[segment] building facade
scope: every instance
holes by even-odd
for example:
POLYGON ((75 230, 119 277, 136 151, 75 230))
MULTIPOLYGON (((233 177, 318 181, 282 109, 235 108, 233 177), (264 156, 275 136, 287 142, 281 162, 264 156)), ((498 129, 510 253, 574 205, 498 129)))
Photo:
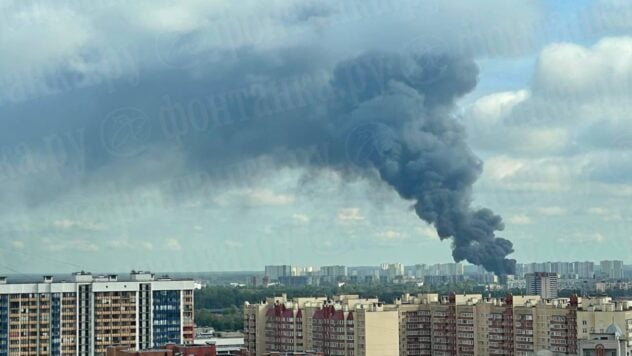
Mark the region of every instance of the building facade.
POLYGON ((580 340, 578 350, 578 356, 599 356, 603 355, 614 356, 626 356, 630 355, 631 349, 627 342, 623 332, 616 324, 611 324, 604 333, 591 333, 589 338, 580 340))
POLYGON ((245 346, 251 354, 257 356, 302 353, 344 356, 399 356, 398 312, 394 306, 385 306, 374 299, 362 299, 355 295, 342 295, 332 299, 322 298, 297 298, 289 301, 286 296, 271 298, 259 304, 246 303, 244 308, 245 338, 245 346))
POLYGON ((322 266, 320 270, 320 274, 321 282, 326 283, 334 283, 346 279, 347 275, 347 270, 346 266, 340 265, 336 265, 332 266, 322 266))
POLYGON ((486 355, 532 355, 541 350, 555 350, 555 354, 575 354, 576 324, 576 306, 573 302, 561 303, 545 301, 538 296, 519 297, 511 296, 501 299, 488 299, 476 294, 472 295, 452 295, 440 297, 436 294, 425 294, 414 297, 404 295, 399 302, 400 320, 400 356, 427 355, 461 355, 465 356, 486 355))
POLYGON ((292 265, 266 265, 264 270, 265 276, 269 278, 270 281, 277 281, 284 277, 289 277, 293 276, 292 265))
POLYGON ((616 341, 610 340, 602 344, 608 351, 616 344, 627 350, 632 349, 632 301, 613 301, 609 298, 580 298, 576 297, 547 299, 537 296, 507 296, 503 298, 484 298, 478 294, 440 296, 436 294, 421 294, 416 296, 404 295, 392 304, 383 304, 374 299, 362 299, 357 296, 339 296, 331 298, 301 298, 289 300, 283 295, 255 305, 246 304, 245 322, 250 325, 246 345, 251 355, 257 356, 314 353, 343 356, 388 355, 411 356, 427 355, 446 356, 483 356, 492 355, 527 356, 547 352, 557 355, 594 355, 595 347, 601 347, 594 335, 617 332, 616 341))
POLYGON ((590 279, 594 278, 594 262, 586 261, 582 262, 573 262, 573 271, 578 277, 579 278, 590 279))
POLYGON ((545 299, 557 298, 558 294, 558 277, 557 273, 545 272, 536 272, 532 273, 525 274, 526 286, 526 295, 538 295, 545 299))
POLYGON ((594 278, 594 262, 586 261, 577 261, 573 262, 553 262, 531 263, 516 263, 516 276, 521 277, 528 273, 545 272, 555 273, 559 275, 563 278, 573 278, 590 279, 594 278))
POLYGON ((623 279, 624 275, 624 266, 623 261, 617 260, 605 260, 600 262, 600 268, 602 275, 602 277, 610 279, 623 279))
POLYGON ((109 345, 121 345, 129 348, 144 349, 167 343, 189 343, 193 341, 194 324, 193 307, 193 280, 157 279, 149 272, 134 272, 126 280, 119 280, 117 275, 93 276, 89 273, 82 272, 73 274, 73 280, 58 282, 47 276, 42 282, 10 283, 4 278, 0 283, 0 325, 5 326, 0 328, 0 356, 19 355, 104 355, 109 345))

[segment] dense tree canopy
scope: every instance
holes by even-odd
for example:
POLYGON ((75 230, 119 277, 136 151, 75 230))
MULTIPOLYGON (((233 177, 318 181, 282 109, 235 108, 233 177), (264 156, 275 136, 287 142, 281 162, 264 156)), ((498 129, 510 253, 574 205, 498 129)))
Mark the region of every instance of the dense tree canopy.
MULTIPOLYGON (((197 326, 209 326, 222 331, 234 331, 243 329, 243 306, 244 302, 256 303, 270 297, 287 294, 288 298, 314 296, 332 296, 342 294, 357 294, 364 298, 376 297, 383 302, 390 303, 405 293, 414 294, 428 292, 436 292, 444 294, 454 291, 461 293, 486 293, 485 288, 466 282, 434 288, 423 287, 407 284, 347 284, 341 287, 334 285, 312 286, 295 287, 277 286, 267 288, 261 287, 254 287, 210 286, 196 291, 195 297, 196 321, 197 326)), ((501 296, 507 293, 506 291, 493 291, 492 296, 501 296)), ((521 294, 521 290, 514 290, 513 294, 521 294)))

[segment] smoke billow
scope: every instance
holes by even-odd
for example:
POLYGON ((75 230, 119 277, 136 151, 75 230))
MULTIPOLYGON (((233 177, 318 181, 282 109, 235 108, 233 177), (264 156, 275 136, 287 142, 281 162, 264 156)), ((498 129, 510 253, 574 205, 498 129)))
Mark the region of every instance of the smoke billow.
MULTIPOLYGON (((515 261, 506 257, 513 252, 511 241, 495 236, 495 232, 503 229, 502 219, 490 210, 472 208, 472 187, 482 172, 482 163, 468 147, 463 126, 452 116, 456 99, 471 91, 477 84, 478 69, 473 60, 456 56, 427 54, 420 56, 378 52, 371 52, 335 65, 330 81, 301 90, 301 101, 311 104, 291 106, 293 110, 271 110, 273 118, 248 121, 214 131, 215 138, 206 137, 199 141, 203 147, 193 147, 193 154, 204 155, 208 167, 219 160, 241 160, 263 155, 272 156, 280 164, 293 165, 297 162, 284 161, 284 152, 300 150, 308 146, 326 143, 328 159, 307 159, 297 164, 318 169, 323 168, 334 169, 346 176, 361 175, 370 179, 379 179, 392 187, 404 199, 412 201, 418 217, 435 227, 441 239, 452 239, 454 260, 465 260, 501 275, 514 273, 515 261)), ((277 102, 273 89, 263 95, 245 96, 243 111, 256 113, 255 102, 277 102)))
POLYGON ((472 90, 477 83, 478 69, 473 60, 441 55, 407 56, 396 54, 370 53, 337 65, 330 85, 337 99, 332 101, 322 122, 329 131, 334 148, 332 164, 353 171, 377 172, 379 178, 395 189, 402 198, 414 202, 414 208, 418 216, 435 227, 441 239, 451 238, 453 243, 453 256, 456 261, 466 260, 501 275, 514 273, 515 261, 506 257, 513 252, 511 241, 495 236, 495 232, 503 229, 502 218, 488 209, 476 209, 472 207, 472 186, 482 172, 482 163, 472 152, 466 143, 466 135, 462 126, 452 115, 456 99, 472 90))

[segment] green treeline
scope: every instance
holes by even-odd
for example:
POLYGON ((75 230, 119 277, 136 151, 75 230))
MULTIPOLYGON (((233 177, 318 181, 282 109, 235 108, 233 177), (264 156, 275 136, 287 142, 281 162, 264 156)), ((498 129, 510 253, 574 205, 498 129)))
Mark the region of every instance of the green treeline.
MULTIPOLYGON (((432 291, 444 294, 454 291, 461 293, 485 293, 484 288, 476 286, 472 283, 464 282, 443 287, 438 290, 425 287, 418 287, 414 285, 380 284, 350 284, 340 287, 332 285, 293 287, 278 286, 266 288, 260 287, 253 288, 247 287, 215 286, 209 286, 195 292, 195 319, 198 326, 210 326, 219 331, 237 331, 243 329, 243 302, 257 303, 269 297, 278 296, 284 293, 290 298, 316 296, 332 296, 342 294, 357 294, 364 298, 376 297, 386 303, 391 303, 405 293, 415 294, 420 293, 427 293, 432 291)), ((505 292, 493 294, 501 295, 505 292)))

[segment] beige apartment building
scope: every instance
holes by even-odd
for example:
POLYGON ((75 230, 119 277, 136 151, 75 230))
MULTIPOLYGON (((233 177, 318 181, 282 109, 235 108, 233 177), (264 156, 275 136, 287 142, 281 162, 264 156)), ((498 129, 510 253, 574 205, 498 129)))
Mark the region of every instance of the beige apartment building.
POLYGON ((628 346, 632 347, 632 301, 628 300, 624 301, 614 301, 608 297, 601 297, 597 298, 582 298, 581 307, 577 314, 577 324, 578 338, 583 339, 587 339, 592 334, 604 333, 614 323, 622 332, 624 338, 628 340, 628 346))
POLYGON ((542 350, 558 355, 578 355, 580 340, 585 345, 598 334, 616 328, 620 331, 621 342, 632 347, 632 301, 614 302, 609 298, 567 298, 543 299, 539 296, 508 296, 504 298, 484 298, 479 294, 456 295, 421 294, 416 296, 404 295, 393 304, 382 304, 376 299, 362 299, 357 296, 340 296, 332 298, 304 298, 289 300, 284 296, 254 305, 246 304, 246 347, 256 356, 274 353, 317 352, 327 355, 353 356, 357 355, 442 356, 475 356, 498 355, 520 356, 535 355, 542 350))
POLYGON ((541 350, 547 350, 562 354, 574 354, 576 335, 576 309, 570 301, 545 302, 538 296, 509 296, 502 299, 484 298, 480 295, 452 295, 440 297, 436 294, 424 294, 414 297, 405 294, 398 302, 400 314, 400 356, 425 355, 437 355, 441 356, 456 355, 470 356, 481 355, 532 355, 541 350))
POLYGON ((325 355, 350 356, 399 356, 399 348, 398 312, 396 306, 382 304, 376 299, 362 299, 355 295, 342 295, 330 299, 323 297, 289 299, 285 295, 275 298, 269 298, 264 302, 253 304, 246 303, 244 310, 245 345, 252 355, 260 356, 274 354, 309 352, 321 353, 325 355))

